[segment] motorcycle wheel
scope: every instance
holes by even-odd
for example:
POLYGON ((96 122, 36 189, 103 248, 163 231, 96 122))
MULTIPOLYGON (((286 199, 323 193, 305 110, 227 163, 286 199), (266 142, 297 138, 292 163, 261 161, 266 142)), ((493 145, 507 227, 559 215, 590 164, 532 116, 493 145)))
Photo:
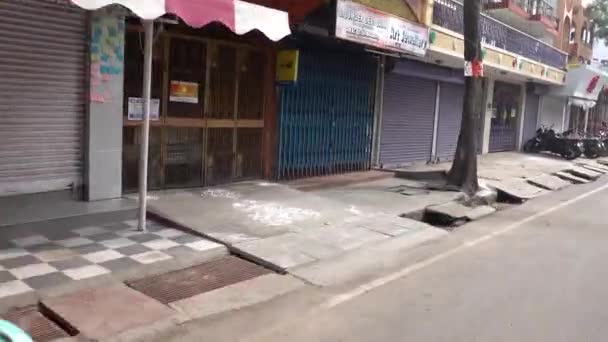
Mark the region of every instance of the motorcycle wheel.
POLYGON ((524 144, 523 148, 524 152, 529 153, 537 153, 538 151, 538 145, 536 140, 532 139, 531 139, 524 144))
POLYGON ((586 149, 584 153, 585 156, 590 159, 595 159, 599 157, 600 155, 596 148, 591 148, 593 149, 586 149))
POLYGON ((580 150, 576 149, 573 147, 566 147, 566 149, 561 155, 564 159, 569 160, 573 160, 577 158, 581 155, 580 150))

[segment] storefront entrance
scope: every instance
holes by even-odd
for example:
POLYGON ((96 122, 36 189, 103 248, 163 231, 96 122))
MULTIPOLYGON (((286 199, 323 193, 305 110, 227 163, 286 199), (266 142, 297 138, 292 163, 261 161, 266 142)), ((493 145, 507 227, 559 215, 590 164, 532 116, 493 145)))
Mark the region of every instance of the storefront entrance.
POLYGON ((521 104, 521 87, 518 85, 496 81, 494 87, 490 138, 489 151, 493 152, 508 151, 515 150, 517 145, 517 138, 518 118, 520 114, 521 104))
MULTIPOLYGON (((264 126, 264 106, 268 64, 266 52, 258 47, 226 40, 210 39, 202 36, 171 32, 164 32, 155 43, 152 98, 157 100, 152 103, 149 164, 149 187, 154 189, 211 185, 241 179, 262 177, 262 137, 264 126)), ((136 103, 141 94, 142 66, 142 47, 143 39, 140 32, 130 30, 126 37, 125 52, 125 111, 123 141, 123 186, 125 191, 136 190, 141 117, 136 103)))

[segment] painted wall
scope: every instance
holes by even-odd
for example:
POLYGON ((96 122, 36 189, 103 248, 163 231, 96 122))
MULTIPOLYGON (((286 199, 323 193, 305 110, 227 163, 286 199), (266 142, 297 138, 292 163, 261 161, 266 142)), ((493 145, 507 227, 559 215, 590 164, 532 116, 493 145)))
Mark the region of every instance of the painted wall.
MULTIPOLYGON (((486 65, 522 75, 526 77, 550 82, 556 85, 561 85, 565 83, 565 72, 561 70, 515 55, 504 50, 492 47, 484 44, 484 49, 485 53, 484 62, 486 65)), ((440 53, 463 58, 464 52, 464 41, 462 35, 448 31, 436 26, 433 30, 430 49, 440 53)))
POLYGON ((90 90, 86 163, 87 168, 86 173, 87 201, 115 198, 122 196, 122 135, 124 47, 124 16, 108 9, 94 12, 91 17, 90 58, 90 90))

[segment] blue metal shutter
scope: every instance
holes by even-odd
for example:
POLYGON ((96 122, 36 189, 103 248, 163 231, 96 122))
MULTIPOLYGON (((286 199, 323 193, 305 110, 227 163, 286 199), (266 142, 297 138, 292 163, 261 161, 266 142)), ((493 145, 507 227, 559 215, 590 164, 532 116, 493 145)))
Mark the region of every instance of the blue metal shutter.
POLYGON ((442 161, 447 160, 453 160, 456 149, 462 118, 463 101, 464 91, 464 85, 441 82, 439 109, 438 134, 437 141, 437 158, 442 161))
POLYGON ((300 53, 299 78, 296 84, 281 87, 280 94, 278 179, 291 179, 369 169, 371 164, 371 148, 374 113, 375 80, 377 67, 377 60, 368 55, 349 52, 323 51, 302 49, 300 53))
POLYGON ((405 165, 417 162, 427 162, 430 158, 433 138, 434 112, 436 97, 436 81, 395 74, 390 74, 385 76, 382 125, 380 151, 380 161, 383 167, 387 167, 405 165))
POLYGON ((82 182, 83 164, 83 133, 85 117, 85 91, 87 36, 86 12, 72 5, 66 0, 0 0, 0 196, 66 189, 82 182))
POLYGON ((538 95, 534 94, 532 91, 528 91, 526 95, 526 103, 524 120, 523 135, 523 141, 524 143, 535 136, 535 132, 537 128, 539 103, 540 99, 538 95))

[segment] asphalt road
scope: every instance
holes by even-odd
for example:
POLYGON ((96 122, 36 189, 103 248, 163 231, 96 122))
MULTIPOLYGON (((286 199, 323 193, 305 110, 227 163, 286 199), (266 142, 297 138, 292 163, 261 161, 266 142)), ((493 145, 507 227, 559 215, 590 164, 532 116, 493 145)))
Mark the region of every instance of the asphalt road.
MULTIPOLYGON (((444 239, 412 250, 400 257, 393 269, 379 268, 377 274, 366 275, 354 282, 330 288, 309 287, 267 303, 184 324, 177 329, 158 335, 157 341, 186 341, 311 342, 315 341, 382 342, 396 341, 451 342, 507 342, 559 342, 608 341, 608 187, 608 176, 595 183, 569 187, 461 227, 444 239)), ((378 260, 378 264, 390 264, 389 260, 378 260)))
POLYGON ((451 341, 552 341, 608 341, 608 204, 608 189, 591 194, 574 193, 552 206, 539 208, 547 213, 535 213, 521 224, 507 220, 504 224, 512 229, 505 233, 472 245, 405 276, 344 301, 337 305, 288 325, 259 340, 277 341, 423 341, 428 342, 451 341))

